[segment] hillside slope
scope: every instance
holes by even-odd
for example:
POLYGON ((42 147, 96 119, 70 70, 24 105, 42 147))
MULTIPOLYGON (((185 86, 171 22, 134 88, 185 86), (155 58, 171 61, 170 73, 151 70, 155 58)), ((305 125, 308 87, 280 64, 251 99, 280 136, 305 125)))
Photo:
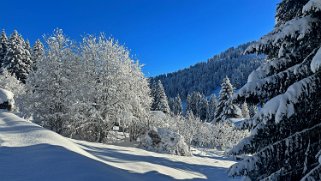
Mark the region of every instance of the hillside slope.
POLYGON ((186 179, 235 180, 227 177, 226 169, 235 162, 226 159, 216 155, 209 157, 184 157, 150 152, 137 148, 129 146, 120 146, 100 144, 74 140, 63 137, 51 131, 45 129, 35 124, 26 121, 11 113, 4 112, 0 112, 0 178, 7 181, 18 180, 69 180, 67 181, 78 180, 163 180, 186 179))
POLYGON ((230 48, 218 55, 216 55, 209 59, 205 62, 198 63, 188 68, 171 73, 160 75, 152 78, 152 82, 153 81, 161 80, 165 89, 165 91, 168 97, 174 97, 180 94, 181 98, 185 99, 190 92, 197 91, 202 93, 207 96, 211 94, 213 90, 220 86, 222 80, 227 76, 230 78, 232 84, 237 88, 239 88, 244 85, 247 81, 248 75, 254 70, 262 63, 265 58, 265 55, 257 55, 253 54, 249 55, 243 55, 245 49, 253 43, 251 42, 239 46, 235 48, 230 48))

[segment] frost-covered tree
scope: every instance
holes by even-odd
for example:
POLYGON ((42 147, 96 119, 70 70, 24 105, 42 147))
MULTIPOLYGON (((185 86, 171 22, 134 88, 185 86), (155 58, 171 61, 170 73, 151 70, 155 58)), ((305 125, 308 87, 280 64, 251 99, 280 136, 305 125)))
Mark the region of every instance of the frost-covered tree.
POLYGON ((230 118, 238 117, 239 113, 239 108, 235 105, 233 104, 231 100, 230 100, 233 94, 233 87, 228 77, 225 77, 222 82, 221 87, 218 103, 215 114, 215 121, 218 122, 224 121, 230 118))
POLYGON ((108 39, 103 36, 96 37, 90 36, 84 38, 82 43, 78 46, 63 35, 62 30, 56 30, 53 36, 48 38, 46 42, 48 49, 42 57, 37 60, 37 69, 32 72, 27 79, 28 97, 26 104, 30 113, 34 116, 34 121, 46 127, 66 136, 70 136, 74 138, 100 142, 108 142, 110 135, 109 135, 116 123, 126 129, 130 133, 130 137, 133 141, 149 127, 147 123, 151 100, 148 83, 141 70, 141 65, 136 61, 132 60, 128 50, 113 39, 108 39))
POLYGON ((147 80, 144 76, 141 70, 141 66, 137 61, 133 61, 131 58, 128 50, 113 39, 107 39, 103 36, 98 38, 92 37, 85 38, 82 52, 86 65, 88 68, 86 76, 88 76, 89 82, 84 82, 91 91, 95 94, 90 100, 101 117, 99 121, 103 124, 98 126, 103 128, 99 141, 99 142, 103 141, 103 138, 108 136, 108 132, 116 122, 129 129, 131 140, 135 140, 147 127, 148 112, 150 108, 151 98, 149 97, 150 91, 147 80), (90 84, 94 82, 94 86, 90 84))
POLYGON ((1 34, 0 41, 0 68, 2 67, 5 56, 7 52, 8 44, 8 39, 4 30, 3 29, 1 34))
POLYGON ((180 134, 184 137, 187 144, 188 144, 190 150, 191 144, 192 146, 192 141, 194 141, 196 137, 195 137, 199 131, 199 130, 201 123, 200 119, 194 115, 190 110, 189 112, 187 112, 186 118, 180 121, 178 125, 179 129, 179 134, 180 134))
POLYGON ((246 102, 245 101, 242 105, 241 109, 242 113, 242 116, 245 118, 250 118, 250 114, 248 106, 246 102))
POLYGON ((26 78, 29 72, 30 72, 31 62, 31 57, 30 53, 26 47, 26 44, 23 39, 18 33, 16 30, 15 30, 10 37, 8 44, 6 55, 5 54, 3 65, 4 68, 8 69, 9 72, 13 74, 20 80, 25 83, 26 78))
POLYGON ((170 110, 167 97, 165 93, 164 88, 160 80, 156 82, 155 82, 152 89, 153 91, 152 93, 153 97, 153 101, 151 106, 151 110, 156 111, 161 111, 165 113, 170 113, 170 110))
POLYGON ((247 52, 262 52, 268 54, 268 62, 262 65, 249 76, 248 83, 240 89, 233 99, 240 102, 247 101, 252 104, 256 104, 261 103, 262 109, 250 120, 248 126, 253 129, 251 135, 239 143, 230 153, 237 154, 249 153, 253 155, 232 166, 228 173, 233 176, 240 175, 244 175, 253 180, 321 180, 320 152, 321 148, 321 123, 320 118, 321 96, 320 92, 321 84, 321 51, 320 47, 321 43, 321 4, 319 0, 304 0, 300 1, 292 0, 284 0, 278 5, 276 16, 276 24, 274 30, 270 33, 263 37, 254 45, 248 48, 247 52))
POLYGON ((46 42, 48 46, 48 50, 42 59, 37 62, 37 66, 38 70, 29 74, 26 84, 27 92, 28 95, 26 101, 27 110, 32 114, 35 122, 58 133, 62 133, 67 118, 66 117, 71 105, 69 97, 72 92, 76 92, 76 90, 72 90, 71 86, 74 82, 70 80, 70 62, 76 60, 76 56, 72 49, 71 42, 69 39, 64 36, 61 30, 56 30, 52 37, 47 38, 46 42))
POLYGON ((214 121, 215 117, 215 113, 217 106, 218 102, 217 98, 213 93, 210 98, 208 103, 209 107, 209 114, 208 121, 210 122, 214 121))

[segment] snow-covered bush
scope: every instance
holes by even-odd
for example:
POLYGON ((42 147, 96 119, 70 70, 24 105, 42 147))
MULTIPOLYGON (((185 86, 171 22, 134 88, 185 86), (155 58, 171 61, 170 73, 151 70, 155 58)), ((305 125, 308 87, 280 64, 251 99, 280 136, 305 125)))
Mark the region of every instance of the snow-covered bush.
POLYGON ((240 130, 236 129, 234 125, 232 123, 228 122, 223 122, 221 123, 202 123, 200 126, 199 130, 196 135, 195 138, 194 146, 200 147, 211 148, 215 148, 227 151, 237 144, 239 141, 246 137, 249 133, 247 130, 240 130))
POLYGON ((238 142, 250 133, 246 130, 240 130, 236 128, 232 122, 228 121, 220 123, 209 123, 203 122, 189 111, 187 118, 179 115, 169 115, 159 111, 155 111, 151 113, 150 119, 150 123, 151 127, 164 128, 175 132, 183 136, 189 150, 191 146, 209 148, 216 148, 224 150, 228 150, 238 143, 238 142))
POLYGON ((154 127, 147 131, 146 134, 139 138, 139 140, 140 146, 148 150, 154 151, 162 153, 166 153, 184 156, 190 156, 191 154, 190 150, 188 146, 185 142, 184 137, 177 133, 169 129, 165 128, 156 128, 154 127))

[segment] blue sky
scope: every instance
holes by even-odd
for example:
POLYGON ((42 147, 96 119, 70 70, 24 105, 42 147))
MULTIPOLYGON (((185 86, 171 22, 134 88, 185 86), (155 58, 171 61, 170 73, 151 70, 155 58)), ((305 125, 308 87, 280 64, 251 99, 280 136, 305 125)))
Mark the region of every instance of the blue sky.
POLYGON ((144 72, 147 76, 152 76, 173 71, 187 67, 198 62, 203 61, 228 48, 239 44, 258 39, 273 28, 276 5, 281 0, 85 0, 46 0, 19 1, 15 0, 3 0, 1 4, 0 28, 5 30, 9 35, 15 28, 27 39, 33 42, 44 34, 51 34, 54 28, 61 28, 71 39, 80 40, 84 34, 98 34, 103 31, 107 36, 113 36, 130 49, 133 56, 145 65, 144 72))

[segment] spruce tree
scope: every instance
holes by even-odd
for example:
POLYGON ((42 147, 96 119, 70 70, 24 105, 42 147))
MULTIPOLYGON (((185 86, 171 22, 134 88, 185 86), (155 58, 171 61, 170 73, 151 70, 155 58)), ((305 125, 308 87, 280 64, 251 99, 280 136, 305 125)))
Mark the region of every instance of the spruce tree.
POLYGON ((32 49, 31 55, 32 63, 32 69, 35 70, 36 68, 36 62, 41 59, 42 56, 43 58, 44 54, 44 47, 40 40, 38 39, 37 39, 32 49))
POLYGON ((310 180, 321 180, 321 167, 320 163, 321 159, 321 114, 320 110, 321 104, 321 47, 321 5, 319 1, 313 0, 304 0, 300 1, 294 0, 283 0, 279 5, 277 9, 276 20, 276 25, 273 31, 263 37, 255 45, 248 47, 247 53, 258 52, 267 54, 269 59, 266 64, 262 65, 249 76, 248 83, 240 89, 238 93, 233 97, 234 101, 242 102, 246 100, 251 104, 255 105, 259 103, 264 107, 250 120, 248 125, 252 130, 251 134, 232 149, 229 153, 236 154, 251 154, 251 156, 232 166, 229 171, 231 176, 243 175, 252 180, 301 180, 305 181, 310 180))
POLYGON ((154 82, 154 85, 152 89, 152 94, 154 99, 151 108, 151 110, 156 111, 161 111, 165 113, 170 113, 170 110, 167 97, 165 93, 164 88, 160 80, 159 79, 156 85, 154 82))
POLYGON ((217 108, 218 101, 216 96, 213 94, 211 96, 208 105, 209 103, 209 114, 208 121, 210 122, 214 121, 216 108, 217 108))
POLYGON ((175 96, 177 97, 171 99, 172 101, 171 105, 172 104, 171 110, 175 115, 179 115, 182 114, 182 103, 181 99, 179 95, 175 96))
POLYGON ((258 112, 258 108, 257 105, 253 104, 251 104, 248 106, 249 110, 249 114, 250 118, 254 117, 254 115, 258 112))
POLYGON ((199 118, 203 121, 207 120, 208 116, 208 103, 205 96, 199 92, 195 91, 188 95, 187 100, 187 111, 185 112, 189 112, 189 111, 193 113, 193 115, 199 118))
POLYGON ((232 97, 233 93, 233 87, 228 77, 225 77, 222 82, 221 87, 219 99, 215 114, 215 120, 216 122, 220 122, 223 121, 232 116, 231 114, 232 114, 231 109, 233 109, 233 105, 230 99, 232 97))
POLYGON ((250 115, 248 106, 246 102, 245 101, 242 105, 242 110, 241 108, 242 112, 242 116, 245 118, 250 118, 250 115))
POLYGON ((2 67, 6 53, 7 53, 8 44, 8 40, 6 34, 4 30, 3 29, 1 34, 0 41, 0 68, 2 67))
POLYGON ((18 79, 24 83, 30 70, 31 64, 31 57, 30 53, 27 48, 28 48, 26 44, 22 38, 15 29, 12 35, 11 35, 9 40, 7 52, 5 56, 3 65, 10 73, 15 75, 18 79))

